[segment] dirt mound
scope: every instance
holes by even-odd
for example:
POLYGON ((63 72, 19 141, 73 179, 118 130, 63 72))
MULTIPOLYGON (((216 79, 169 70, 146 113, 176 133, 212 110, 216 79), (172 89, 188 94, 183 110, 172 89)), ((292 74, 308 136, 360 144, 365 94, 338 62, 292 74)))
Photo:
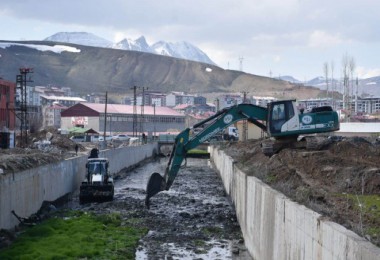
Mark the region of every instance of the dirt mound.
MULTIPOLYGON (((28 147, 26 148, 0 149, 0 167, 3 171, 4 174, 17 172, 38 166, 59 161, 70 157, 75 156, 75 147, 76 143, 71 140, 65 135, 61 135, 58 131, 53 128, 48 128, 32 134, 28 134, 28 147)), ((87 152, 88 148, 81 144, 78 144, 80 152, 87 152)))
POLYGON ((249 175, 254 175, 292 199, 330 218, 334 221, 365 237, 376 245, 380 246, 380 146, 372 143, 362 138, 355 137, 336 142, 323 140, 324 144, 320 150, 311 151, 300 149, 285 149, 270 157, 263 156, 260 146, 260 141, 250 141, 225 144, 220 147, 237 161, 237 166, 249 175))

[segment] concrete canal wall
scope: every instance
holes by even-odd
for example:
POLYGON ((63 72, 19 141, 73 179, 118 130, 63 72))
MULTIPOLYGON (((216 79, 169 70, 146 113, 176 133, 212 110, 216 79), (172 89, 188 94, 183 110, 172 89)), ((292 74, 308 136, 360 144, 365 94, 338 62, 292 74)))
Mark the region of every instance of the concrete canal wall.
POLYGON ((380 259, 380 249, 342 226, 323 218, 320 214, 294 202, 253 176, 248 176, 234 165, 233 159, 214 147, 210 147, 211 158, 223 181, 225 189, 233 201, 246 245, 253 259, 263 260, 296 259, 351 259, 374 260, 380 259))
MULTIPOLYGON (((87 160, 87 156, 78 156, 51 164, 41 166, 12 174, 0 175, 0 229, 11 229, 20 223, 11 212, 13 209, 20 217, 28 217, 38 211, 44 201, 54 201, 59 198, 78 189, 81 182, 84 178, 86 170, 85 165, 87 160)), ((134 146, 101 151, 98 157, 107 157, 110 161, 110 173, 116 173, 124 168, 132 166, 150 157, 159 150, 157 144, 148 144, 141 146, 134 146)))

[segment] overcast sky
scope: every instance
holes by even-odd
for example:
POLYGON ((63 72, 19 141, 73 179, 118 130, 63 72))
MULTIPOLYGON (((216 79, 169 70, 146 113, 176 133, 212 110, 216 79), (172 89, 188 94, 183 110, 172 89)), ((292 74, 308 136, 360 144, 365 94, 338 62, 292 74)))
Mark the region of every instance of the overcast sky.
POLYGON ((323 75, 323 63, 334 64, 334 77, 341 77, 342 59, 345 54, 354 58, 356 65, 356 73, 361 79, 380 75, 380 0, 374 0, 160 0, 109 0, 105 1, 75 0, 56 1, 46 0, 0 0, 0 40, 41 40, 58 32, 85 31, 115 42, 126 38, 135 39, 142 35, 146 37, 149 45, 161 40, 172 42, 186 41, 200 48, 216 63, 222 68, 239 70, 241 57, 243 71, 254 74, 274 77, 290 75, 300 80, 307 80, 323 75))

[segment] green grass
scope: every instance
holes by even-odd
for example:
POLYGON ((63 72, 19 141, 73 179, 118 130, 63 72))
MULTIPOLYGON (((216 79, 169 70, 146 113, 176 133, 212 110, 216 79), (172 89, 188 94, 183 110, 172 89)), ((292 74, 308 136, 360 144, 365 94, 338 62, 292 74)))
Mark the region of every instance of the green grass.
POLYGON ((347 194, 337 196, 342 196, 348 198, 351 202, 357 212, 361 212, 363 216, 365 216, 370 224, 364 227, 364 233, 367 234, 376 239, 380 237, 380 195, 363 195, 347 194))
POLYGON ((121 226, 122 220, 120 214, 113 214, 97 216, 80 212, 70 212, 69 217, 61 218, 54 218, 47 220, 40 224, 25 230, 10 247, 3 249, 0 253, 0 259, 134 259, 138 241, 147 231, 147 229, 130 226, 121 226))
POLYGON ((202 228, 202 231, 207 235, 209 235, 214 236, 223 234, 223 229, 219 227, 209 226, 207 227, 202 228))
POLYGON ((354 203, 355 208, 356 208, 359 212, 361 207, 362 213, 371 221, 369 222, 375 223, 375 225, 366 228, 365 232, 373 237, 379 237, 380 235, 380 226, 378 225, 380 218, 380 196, 378 195, 358 195, 356 198, 356 195, 349 195, 349 197, 354 203), (358 199, 360 202, 361 206, 360 208, 359 204, 358 199))
POLYGON ((378 195, 359 195, 357 196, 349 193, 348 198, 352 200, 356 209, 359 210, 361 209, 364 214, 368 214, 371 219, 372 217, 375 221, 380 219, 380 196, 378 195), (359 201, 361 205, 361 207, 359 207, 359 206, 359 201))

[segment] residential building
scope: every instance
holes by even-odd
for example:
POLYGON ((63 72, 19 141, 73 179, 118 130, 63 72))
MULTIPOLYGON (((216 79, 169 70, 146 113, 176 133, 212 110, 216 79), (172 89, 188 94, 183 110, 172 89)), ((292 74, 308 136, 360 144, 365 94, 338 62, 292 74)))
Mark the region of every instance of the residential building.
MULTIPOLYGON (((375 114, 380 112, 380 97, 370 97, 366 98, 361 98, 353 99, 349 102, 351 114, 375 114)), ((306 109, 323 106, 332 106, 335 110, 339 110, 343 109, 343 100, 333 100, 329 98, 320 99, 315 99, 299 100, 298 102, 300 106, 306 109)))
POLYGON ((61 125, 61 112, 74 105, 80 102, 84 102, 87 100, 77 97, 54 96, 40 95, 41 104, 42 118, 42 123, 43 127, 49 126, 53 126, 59 128, 61 125))
POLYGON ((186 104, 190 105, 201 104, 206 104, 206 98, 198 95, 191 94, 187 94, 183 92, 171 92, 170 94, 166 95, 166 100, 165 98, 166 104, 166 106, 171 107, 173 107, 180 104, 186 104))
POLYGON ((218 103, 219 110, 223 109, 224 108, 233 106, 239 104, 243 103, 243 97, 239 94, 226 94, 221 96, 217 99, 218 103))
MULTIPOLYGON (((166 94, 160 93, 162 92, 157 92, 145 91, 144 94, 144 105, 148 105, 150 106, 154 104, 157 106, 166 106, 166 94)), ((141 92, 136 98, 136 104, 141 106, 143 97, 141 92)))
POLYGON ((4 131, 13 130, 15 129, 15 102, 14 104, 15 99, 15 95, 16 83, 14 82, 8 81, 0 78, 0 132, 4 131))
POLYGON ((62 105, 57 102, 53 102, 53 104, 52 105, 43 107, 43 127, 50 126, 57 127, 55 128, 60 128, 61 124, 61 115, 62 111, 66 110, 67 108, 66 106, 62 105))

